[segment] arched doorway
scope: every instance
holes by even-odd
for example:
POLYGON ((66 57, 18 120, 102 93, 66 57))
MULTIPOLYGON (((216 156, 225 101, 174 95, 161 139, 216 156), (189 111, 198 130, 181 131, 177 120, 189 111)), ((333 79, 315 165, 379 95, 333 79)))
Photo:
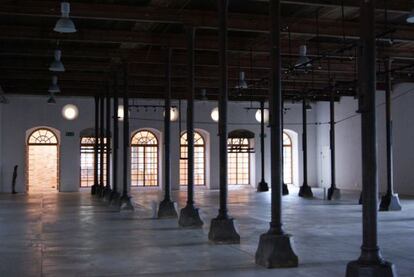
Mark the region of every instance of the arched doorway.
MULTIPOLYGON (((202 186, 206 184, 206 176, 205 172, 206 164, 206 147, 205 140, 202 135, 198 132, 194 130, 194 185, 202 186)), ((181 135, 180 142, 180 185, 187 185, 188 176, 188 172, 187 170, 188 166, 187 162, 188 156, 188 149, 187 132, 185 132, 181 135)))
POLYGON ((293 152, 292 150, 293 146, 291 137, 285 132, 283 132, 283 167, 284 183, 287 184, 293 184, 293 152))
POLYGON ((158 139, 155 134, 148 130, 140 130, 133 135, 131 143, 131 186, 150 187, 159 186, 158 179, 159 149, 158 139))
POLYGON ((27 140, 27 187, 29 192, 44 192, 55 191, 59 189, 59 143, 57 135, 50 129, 46 128, 38 128, 31 132, 27 140))

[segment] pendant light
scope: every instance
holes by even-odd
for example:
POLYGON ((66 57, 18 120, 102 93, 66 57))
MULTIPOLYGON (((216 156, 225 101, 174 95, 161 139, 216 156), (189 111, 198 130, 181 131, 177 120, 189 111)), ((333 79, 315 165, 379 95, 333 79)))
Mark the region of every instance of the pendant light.
POLYGON ((52 78, 52 82, 50 86, 49 87, 48 92, 51 93, 59 93, 61 91, 58 85, 58 78, 57 76, 53 76, 52 78))
POLYGON ((53 30, 56 32, 63 33, 74 33, 77 31, 73 22, 69 17, 70 9, 70 3, 68 2, 62 2, 61 5, 61 17, 57 22, 53 30))
POLYGON ((60 49, 56 49, 54 52, 54 60, 51 64, 49 68, 50 71, 55 72, 64 72, 65 70, 65 68, 62 62, 61 61, 61 51, 60 49))
POLYGON ((47 101, 48 104, 56 104, 56 101, 54 97, 54 93, 51 92, 49 95, 49 97, 47 101))
POLYGON ((238 89, 247 89, 248 87, 247 83, 245 79, 245 72, 243 71, 242 70, 239 74, 239 84, 235 87, 238 89))
POLYGON ((307 46, 305 45, 301 45, 299 49, 299 57, 295 65, 295 67, 302 67, 300 68, 306 67, 310 67, 313 65, 310 63, 310 59, 307 56, 307 46))

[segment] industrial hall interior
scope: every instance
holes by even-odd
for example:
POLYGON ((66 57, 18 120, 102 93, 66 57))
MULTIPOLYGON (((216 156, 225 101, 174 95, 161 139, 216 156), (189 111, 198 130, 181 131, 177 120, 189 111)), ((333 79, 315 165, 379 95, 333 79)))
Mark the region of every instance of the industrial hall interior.
POLYGON ((410 0, 29 0, 1 0, 0 9, 0 277, 173 277, 177 276, 218 277, 398 277, 414 277, 414 16, 414 2, 410 0))

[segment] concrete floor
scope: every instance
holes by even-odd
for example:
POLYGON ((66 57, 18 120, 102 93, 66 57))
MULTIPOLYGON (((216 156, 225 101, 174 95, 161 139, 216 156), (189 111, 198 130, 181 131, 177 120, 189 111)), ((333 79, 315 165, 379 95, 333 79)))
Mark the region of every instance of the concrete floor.
MULTIPOLYGON (((240 245, 210 245, 207 238, 210 219, 217 215, 218 192, 202 191, 196 193, 196 200, 205 223, 204 229, 188 230, 178 228, 176 220, 153 220, 152 202, 158 199, 158 192, 133 192, 134 200, 138 203, 136 212, 117 212, 98 199, 92 198, 87 191, 80 193, 59 193, 24 195, 0 195, 0 277, 21 276, 196 276, 293 276, 297 277, 306 276, 344 276, 346 263, 358 257, 361 240, 361 207, 356 205, 357 195, 346 194, 343 200, 331 203, 323 200, 302 200, 294 193, 284 198, 284 216, 285 230, 294 235, 295 251, 300 260, 300 267, 292 269, 266 269, 255 265, 254 256, 260 234, 267 230, 269 218, 269 193, 257 193, 251 190, 230 190, 229 208, 236 221, 242 240, 240 245)), ((395 263, 399 276, 413 276, 414 258, 414 200, 402 200, 403 212, 380 213, 380 244, 384 257, 395 263)), ((181 207, 185 204, 185 191, 174 195, 181 207)), ((316 196, 322 198, 321 190, 316 196)))

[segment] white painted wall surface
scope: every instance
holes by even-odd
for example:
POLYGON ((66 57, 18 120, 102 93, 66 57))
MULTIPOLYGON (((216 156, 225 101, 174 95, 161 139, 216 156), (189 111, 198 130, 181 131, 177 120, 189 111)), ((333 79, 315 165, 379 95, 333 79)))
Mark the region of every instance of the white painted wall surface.
MULTIPOLYGON (((3 173, 1 177, 1 191, 9 193, 13 166, 17 163, 20 168, 17 186, 17 190, 21 192, 25 190, 25 182, 24 169, 26 165, 26 156, 25 136, 26 130, 38 126, 49 126, 61 131, 60 154, 60 171, 61 191, 75 191, 79 189, 80 148, 79 133, 83 130, 94 126, 94 100, 90 98, 57 98, 57 104, 51 105, 46 103, 46 97, 24 96, 9 96, 10 103, 6 105, 1 105, 0 115, 2 124, 0 137, 1 169, 3 173), (72 121, 67 121, 62 117, 61 112, 62 107, 69 103, 77 105, 80 111, 78 119, 72 121), (66 132, 75 132, 75 137, 66 136, 66 132)), ((195 128, 203 131, 208 134, 207 138, 208 144, 207 148, 209 160, 207 166, 207 188, 218 189, 219 171, 217 124, 211 120, 210 114, 212 109, 217 106, 217 102, 196 102, 195 115, 195 128)), ((255 133, 255 141, 254 145, 256 152, 251 156, 252 166, 251 182, 254 187, 260 180, 260 125, 255 119, 255 110, 245 110, 251 103, 230 102, 229 107, 229 132, 236 129, 246 129, 255 133)), ((153 128, 160 132, 158 136, 160 147, 160 174, 159 178, 161 186, 163 178, 162 148, 163 140, 163 112, 160 108, 155 113, 152 108, 145 111, 142 107, 139 112, 135 109, 131 110, 130 133, 143 128, 153 128)), ((309 185, 317 185, 316 136, 317 132, 316 120, 316 107, 308 113, 309 124, 308 131, 308 145, 309 185)), ((302 131, 301 118, 301 104, 286 104, 290 109, 285 116, 285 128, 298 133, 298 153, 299 179, 296 185, 302 185, 302 145, 301 138, 302 131)), ((172 122, 171 161, 172 185, 173 189, 179 189, 179 122, 172 122)), ((266 181, 270 183, 270 140, 267 128, 265 141, 266 181)), ((122 122, 120 122, 120 134, 118 188, 122 187, 122 122)), ((186 130, 186 103, 182 101, 181 115, 182 119, 182 131, 186 130)), ((147 100, 135 99, 134 104, 164 104, 159 100, 147 100)), ((172 104, 178 107, 178 101, 174 100, 172 104)), ((258 107, 258 103, 253 103, 254 107, 258 107)))

